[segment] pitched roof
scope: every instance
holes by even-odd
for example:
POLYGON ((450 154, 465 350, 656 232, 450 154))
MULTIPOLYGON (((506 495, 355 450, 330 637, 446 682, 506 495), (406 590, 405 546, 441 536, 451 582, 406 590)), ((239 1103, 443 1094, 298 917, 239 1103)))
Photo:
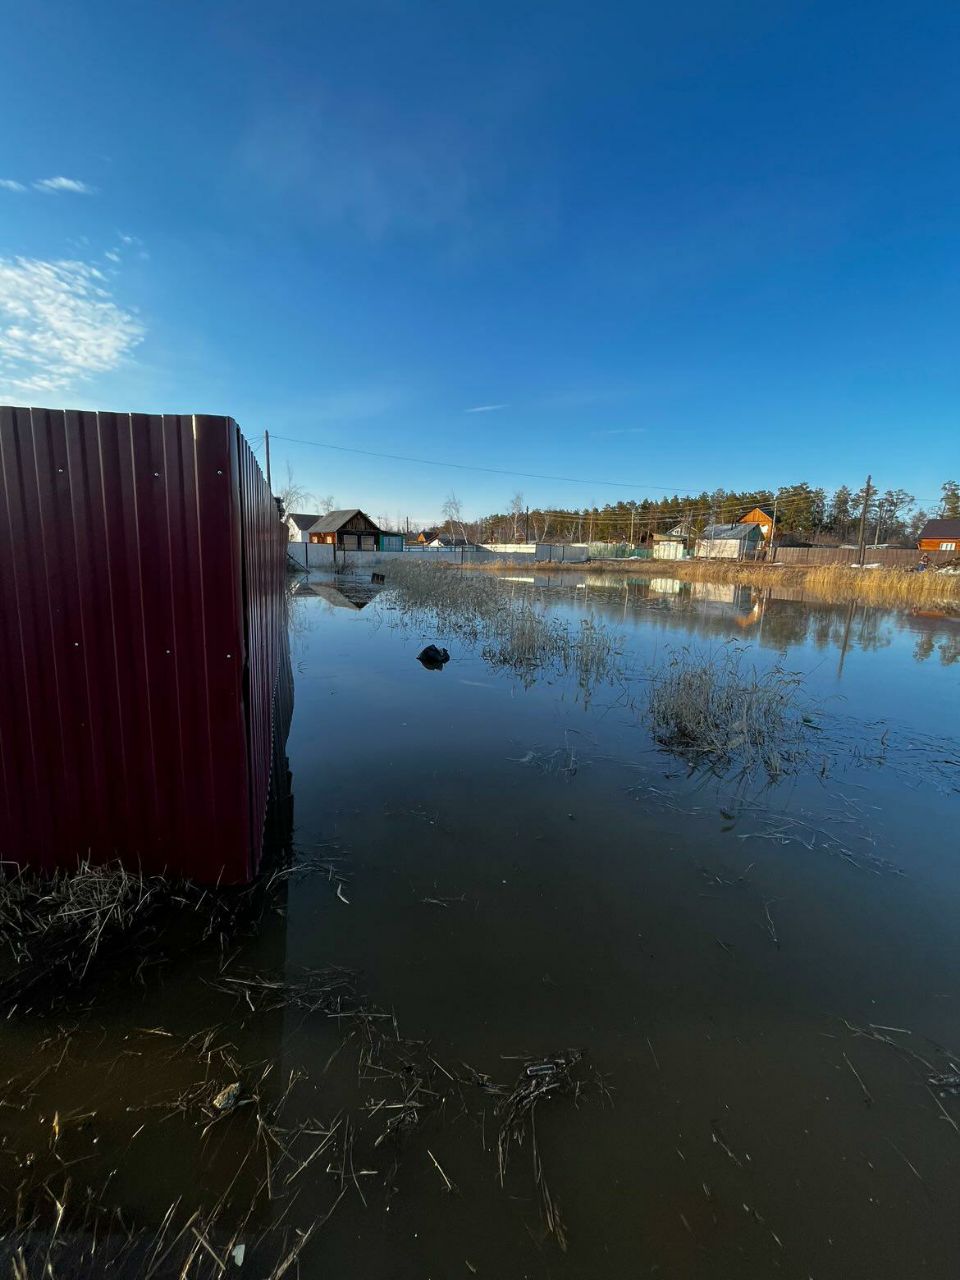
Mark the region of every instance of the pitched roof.
POLYGON ((286 519, 293 524, 300 530, 303 531, 311 527, 320 517, 318 513, 311 514, 287 513, 286 519))
POLYGON ((761 528, 757 522, 747 523, 738 522, 730 524, 716 524, 705 527, 700 537, 705 540, 742 540, 749 537, 752 531, 761 528))
MULTIPOLYGON (((364 512, 357 508, 331 511, 325 515, 317 517, 315 524, 311 527, 311 531, 319 533, 332 533, 337 531, 352 518, 358 515, 363 515, 369 519, 364 512)), ((371 519, 370 523, 376 525, 371 519)))
POLYGON ((748 510, 750 511, 745 512, 744 517, 741 517, 741 522, 745 521, 747 515, 751 514, 754 511, 758 511, 771 520, 773 519, 773 513, 772 508, 764 504, 756 504, 748 510))
POLYGON ((919 532, 918 540, 960 540, 960 518, 941 518, 928 521, 919 532))

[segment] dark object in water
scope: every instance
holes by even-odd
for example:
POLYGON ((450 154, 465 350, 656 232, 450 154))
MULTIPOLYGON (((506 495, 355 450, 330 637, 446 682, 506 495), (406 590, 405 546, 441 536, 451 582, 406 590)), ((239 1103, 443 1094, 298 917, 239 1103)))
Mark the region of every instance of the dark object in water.
POLYGON ((427 670, 442 670, 445 663, 449 661, 449 654, 447 650, 430 644, 417 655, 418 660, 427 670))
POLYGON ((932 1075, 927 1082, 931 1088, 935 1088, 941 1093, 960 1094, 960 1074, 956 1070, 949 1072, 932 1075))

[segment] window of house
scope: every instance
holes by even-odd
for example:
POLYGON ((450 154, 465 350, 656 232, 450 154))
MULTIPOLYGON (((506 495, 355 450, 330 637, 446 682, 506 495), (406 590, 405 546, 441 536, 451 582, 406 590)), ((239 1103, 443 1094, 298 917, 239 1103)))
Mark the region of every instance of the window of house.
POLYGON ((957 545, 955 541, 949 541, 945 542, 941 542, 940 549, 946 551, 951 551, 956 550, 957 545))
POLYGON ((344 549, 354 550, 358 550, 358 537, 354 534, 343 534, 343 545, 344 549))
POLYGON ((376 549, 374 536, 370 535, 362 535, 361 540, 361 549, 371 551, 376 549))

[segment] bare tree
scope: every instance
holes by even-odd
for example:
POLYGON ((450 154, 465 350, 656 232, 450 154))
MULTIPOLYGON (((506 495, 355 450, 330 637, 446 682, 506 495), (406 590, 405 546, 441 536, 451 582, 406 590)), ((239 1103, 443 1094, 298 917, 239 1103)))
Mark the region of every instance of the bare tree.
POLYGON ((289 460, 286 465, 286 481, 275 495, 282 507, 285 514, 297 511, 301 512, 308 511, 315 500, 312 494, 296 480, 289 460))
POLYGON ((336 500, 333 494, 329 494, 316 499, 316 507, 320 515, 326 515, 336 508, 336 500))
POLYGON ((887 536, 887 540, 901 538, 905 536, 907 525, 906 514, 915 502, 915 497, 902 488, 894 490, 889 489, 882 495, 883 521, 883 527, 887 536))
POLYGON ((467 540, 464 528, 462 505, 456 494, 451 490, 440 510, 454 532, 459 531, 459 535, 465 542, 467 540))
POLYGON ((906 535, 913 543, 918 540, 920 532, 924 525, 928 522, 929 516, 927 511, 923 509, 918 509, 912 514, 907 527, 907 531, 906 535))
POLYGON ((509 513, 512 518, 513 536, 513 543, 519 542, 519 522, 524 513, 524 496, 522 492, 518 491, 512 495, 509 509, 509 513))

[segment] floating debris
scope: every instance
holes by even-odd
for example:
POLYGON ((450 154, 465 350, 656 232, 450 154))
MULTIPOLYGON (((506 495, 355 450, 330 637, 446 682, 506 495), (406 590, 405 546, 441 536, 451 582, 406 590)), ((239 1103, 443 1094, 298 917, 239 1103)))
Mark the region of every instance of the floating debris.
POLYGON ((225 1112, 232 1110, 236 1105, 241 1093, 241 1086, 239 1082, 231 1082, 212 1099, 212 1106, 216 1111, 225 1112))

